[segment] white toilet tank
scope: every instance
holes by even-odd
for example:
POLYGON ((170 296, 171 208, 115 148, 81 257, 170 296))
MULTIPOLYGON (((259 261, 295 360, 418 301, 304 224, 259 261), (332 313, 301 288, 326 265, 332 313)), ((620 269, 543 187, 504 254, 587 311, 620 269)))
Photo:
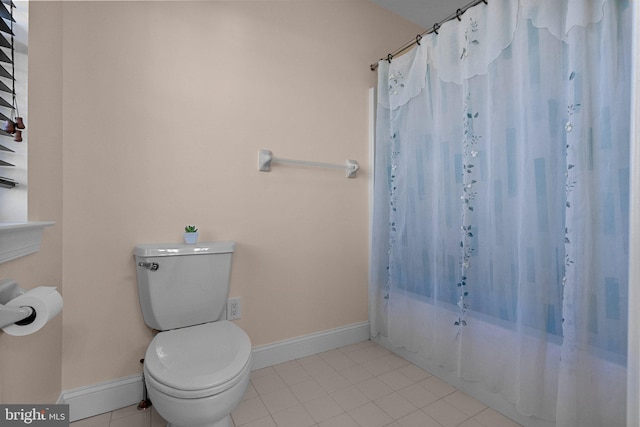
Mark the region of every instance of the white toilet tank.
POLYGON ((135 247, 134 252, 136 263, 137 279, 140 303, 145 323, 152 328, 162 331, 216 321, 224 318, 229 289, 232 255, 235 249, 235 242, 226 241, 194 244, 142 244, 135 247))

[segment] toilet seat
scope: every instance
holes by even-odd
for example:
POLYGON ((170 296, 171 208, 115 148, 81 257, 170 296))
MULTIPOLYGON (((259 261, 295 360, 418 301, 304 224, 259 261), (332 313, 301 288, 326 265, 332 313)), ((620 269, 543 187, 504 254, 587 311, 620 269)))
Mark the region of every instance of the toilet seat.
POLYGON ((145 357, 144 368, 146 379, 149 385, 166 394, 181 398, 197 398, 211 396, 225 391, 241 381, 249 373, 251 366, 251 341, 243 330, 230 321, 218 321, 159 333, 149 344, 145 357))

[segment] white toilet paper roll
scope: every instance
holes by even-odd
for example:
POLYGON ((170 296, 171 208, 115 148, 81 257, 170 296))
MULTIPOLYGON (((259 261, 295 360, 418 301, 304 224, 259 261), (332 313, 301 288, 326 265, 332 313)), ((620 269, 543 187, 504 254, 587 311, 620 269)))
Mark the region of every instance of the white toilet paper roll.
POLYGON ((6 306, 22 307, 27 306, 35 309, 35 319, 31 323, 24 325, 13 324, 2 329, 5 333, 14 336, 23 336, 31 334, 39 330, 43 327, 52 319, 59 314, 63 306, 63 300, 61 295, 57 292, 55 287, 51 287, 41 286, 28 291, 8 302, 6 306))

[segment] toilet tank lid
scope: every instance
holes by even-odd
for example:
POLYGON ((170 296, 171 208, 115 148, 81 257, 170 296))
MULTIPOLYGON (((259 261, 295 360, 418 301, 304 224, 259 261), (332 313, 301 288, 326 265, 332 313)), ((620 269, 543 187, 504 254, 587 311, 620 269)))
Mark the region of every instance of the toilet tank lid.
POLYGON ((216 242, 200 242, 196 244, 165 243, 147 244, 139 244, 134 249, 134 255, 141 257, 176 256, 179 255, 217 254, 218 253, 233 253, 236 245, 234 241, 218 241, 216 242))

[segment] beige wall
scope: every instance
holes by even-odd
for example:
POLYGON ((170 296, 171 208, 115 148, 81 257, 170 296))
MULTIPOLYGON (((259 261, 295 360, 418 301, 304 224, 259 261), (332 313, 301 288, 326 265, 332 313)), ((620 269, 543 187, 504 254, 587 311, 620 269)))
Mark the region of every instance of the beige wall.
MULTIPOLYGON (((62 111, 59 104, 62 94, 62 63, 61 26, 51 26, 50 22, 61 22, 61 4, 42 2, 30 8, 30 38, 33 42, 29 48, 29 120, 27 124, 29 136, 29 219, 33 221, 56 221, 56 225, 45 229, 40 252, 0 265, 0 278, 12 278, 28 289, 41 285, 50 285, 62 288, 62 130, 62 111)), ((27 337, 10 337, 0 331, 0 403, 42 403, 55 402, 60 393, 62 374, 62 316, 58 316, 41 330, 27 337)))
MULTIPOLYGON (((50 388, 70 389, 141 372, 139 362, 152 335, 143 322, 138 303, 132 248, 138 243, 180 241, 183 225, 197 224, 203 240, 235 240, 237 244, 232 274, 231 296, 242 297, 243 318, 237 323, 247 331, 256 346, 367 320, 368 186, 368 88, 376 83, 368 65, 416 35, 420 29, 364 0, 338 1, 86 2, 32 2, 30 34, 30 190, 42 186, 31 195, 30 216, 59 221, 44 237, 46 246, 40 254, 0 266, 0 278, 8 271, 35 282, 63 281, 64 308, 61 322, 46 326, 52 332, 14 341, 0 334, 0 360, 15 353, 32 339, 38 346, 52 345, 61 356, 38 357, 52 365, 50 388), (355 158, 362 166, 357 179, 346 179, 341 171, 275 165, 269 174, 257 170, 258 149, 267 147, 280 157, 339 163, 355 158), (48 266, 41 274, 23 272, 37 268, 40 260, 48 266), (31 160, 48 155, 46 166, 31 160)), ((20 385, 20 393, 4 387, 8 369, 3 369, 1 402, 34 392, 36 385, 20 385)))

